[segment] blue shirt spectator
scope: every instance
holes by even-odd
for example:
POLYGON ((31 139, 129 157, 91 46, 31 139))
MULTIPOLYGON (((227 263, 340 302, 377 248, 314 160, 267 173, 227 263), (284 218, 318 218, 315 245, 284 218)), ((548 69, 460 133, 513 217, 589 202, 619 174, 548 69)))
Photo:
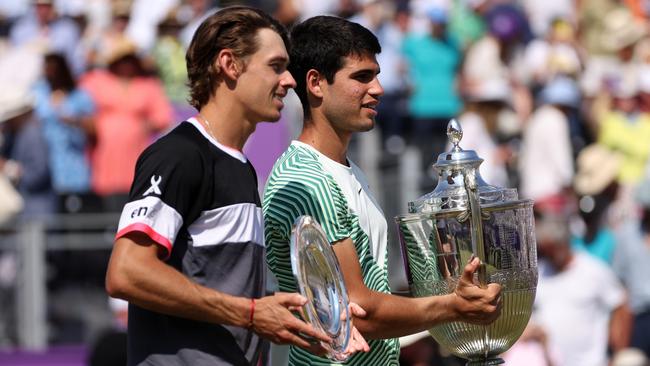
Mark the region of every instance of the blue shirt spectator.
POLYGON ((89 95, 80 89, 74 89, 57 105, 53 104, 51 96, 52 91, 47 82, 42 81, 35 86, 36 108, 36 113, 42 124, 45 139, 49 147, 49 160, 54 190, 58 193, 83 193, 90 190, 90 169, 86 151, 88 140, 86 133, 75 121, 88 116, 94 113, 94 105, 89 95))
POLYGON ((446 35, 442 37, 433 37, 428 34, 415 34, 411 33, 404 39, 403 50, 409 65, 410 79, 413 85, 412 95, 409 101, 409 109, 412 116, 416 118, 431 118, 453 116, 459 112, 461 105, 455 86, 456 73, 461 59, 460 49, 456 41, 446 35))

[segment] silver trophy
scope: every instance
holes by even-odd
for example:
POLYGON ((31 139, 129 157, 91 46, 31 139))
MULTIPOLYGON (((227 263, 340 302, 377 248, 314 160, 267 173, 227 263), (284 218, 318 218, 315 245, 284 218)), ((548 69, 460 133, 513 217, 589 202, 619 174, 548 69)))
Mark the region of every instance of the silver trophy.
POLYGON ((479 173, 479 167, 482 161, 474 151, 461 149, 459 145, 462 135, 462 128, 453 119, 447 126, 447 135, 453 146, 452 150, 441 154, 434 165, 438 173, 438 184, 433 191, 409 203, 409 213, 396 217, 400 242, 406 273, 412 296, 421 297, 453 293, 465 266, 472 256, 477 256, 482 263, 474 279, 481 287, 491 283, 501 283, 503 304, 500 317, 489 326, 457 322, 443 323, 428 330, 438 343, 455 355, 469 360, 467 365, 496 365, 505 362, 498 356, 509 349, 521 335, 529 320, 535 296, 537 283, 537 260, 532 200, 519 200, 517 190, 492 186, 483 181, 479 173))

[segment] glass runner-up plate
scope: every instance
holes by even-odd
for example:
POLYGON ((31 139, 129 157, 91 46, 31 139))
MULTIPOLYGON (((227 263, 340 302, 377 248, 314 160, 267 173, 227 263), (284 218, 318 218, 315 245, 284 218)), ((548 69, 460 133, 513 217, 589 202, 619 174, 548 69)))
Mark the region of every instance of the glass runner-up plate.
POLYGON ((348 304, 349 302, 345 285, 335 254, 323 230, 316 220, 309 216, 300 216, 295 220, 290 243, 291 260, 293 273, 296 279, 299 292, 309 300, 303 307, 301 314, 304 320, 315 328, 323 331, 332 338, 332 344, 322 344, 327 351, 326 357, 334 361, 344 361, 348 358, 344 353, 349 341, 351 332, 351 324, 348 304))

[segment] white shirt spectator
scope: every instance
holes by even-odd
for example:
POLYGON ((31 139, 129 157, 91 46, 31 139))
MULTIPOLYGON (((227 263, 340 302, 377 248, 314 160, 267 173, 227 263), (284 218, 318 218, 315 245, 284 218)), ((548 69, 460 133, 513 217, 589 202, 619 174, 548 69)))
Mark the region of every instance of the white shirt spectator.
POLYGON ((582 252, 574 252, 574 257, 564 271, 548 275, 545 271, 545 267, 540 262, 540 276, 535 303, 534 321, 546 330, 551 348, 558 351, 560 360, 558 366, 607 366, 607 345, 610 315, 618 307, 625 302, 625 290, 612 271, 604 264, 582 252))
POLYGON ((521 179, 521 193, 522 197, 539 200, 553 196, 561 192, 566 187, 571 185, 574 174, 573 158, 568 119, 560 110, 550 105, 544 105, 537 109, 533 114, 525 127, 522 144, 519 170, 521 179))
MULTIPOLYGON (((457 119, 463 130, 463 138, 460 144, 464 150, 473 150, 484 160, 480 167, 480 173, 483 179, 488 183, 495 186, 504 187, 508 186, 508 178, 505 166, 502 161, 497 161, 498 147, 489 133, 485 125, 485 122, 481 116, 474 112, 465 112, 457 119)), ((448 145, 447 151, 451 150, 451 145, 448 145)))

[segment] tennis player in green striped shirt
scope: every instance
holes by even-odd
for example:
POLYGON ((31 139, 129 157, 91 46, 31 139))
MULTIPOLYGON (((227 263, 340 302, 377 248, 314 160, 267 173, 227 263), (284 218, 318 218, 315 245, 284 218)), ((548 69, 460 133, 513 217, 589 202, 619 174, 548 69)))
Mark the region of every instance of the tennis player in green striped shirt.
MULTIPOLYGON (((349 143, 354 133, 368 131, 374 127, 377 106, 383 90, 377 78, 379 67, 375 57, 381 50, 376 37, 361 25, 336 17, 317 16, 295 26, 291 35, 292 44, 289 69, 297 83, 296 91, 304 109, 304 123, 302 132, 275 164, 265 189, 263 205, 268 264, 278 279, 280 291, 297 292, 290 265, 289 244, 291 225, 299 215, 310 214, 322 225, 339 261, 351 301, 360 305, 367 314, 362 318, 354 318, 354 324, 368 341, 370 353, 355 353, 345 364, 352 365, 399 365, 399 343, 397 337, 424 330, 442 322, 461 320, 486 325, 498 317, 500 286, 495 284, 483 290, 472 283, 472 275, 479 265, 477 259, 468 264, 455 292, 449 295, 424 298, 408 298, 391 295, 387 275, 387 223, 381 210, 371 193, 363 173, 346 155, 349 143)), ((289 365, 329 365, 331 361, 311 354, 297 347, 290 347, 289 365)))

